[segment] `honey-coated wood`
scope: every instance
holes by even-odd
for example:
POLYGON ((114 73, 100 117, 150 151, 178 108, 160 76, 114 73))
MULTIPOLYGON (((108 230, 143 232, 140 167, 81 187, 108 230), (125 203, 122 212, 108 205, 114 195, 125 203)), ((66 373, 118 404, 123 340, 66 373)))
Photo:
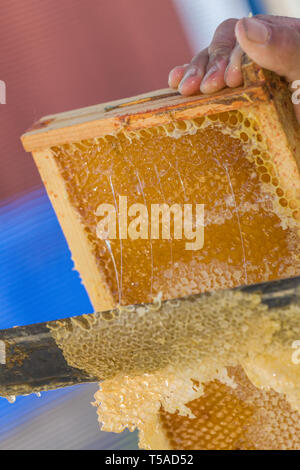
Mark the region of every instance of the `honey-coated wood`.
POLYGON ((243 66, 244 86, 236 89, 226 89, 211 95, 197 95, 190 97, 182 97, 174 90, 166 89, 130 98, 45 117, 39 121, 21 137, 25 150, 32 153, 70 247, 76 268, 79 272, 95 309, 102 310, 114 308, 115 302, 103 274, 99 270, 92 252, 92 247, 78 213, 69 200, 64 179, 60 173, 51 150, 52 146, 113 134, 121 130, 132 131, 169 123, 176 120, 186 120, 226 111, 251 108, 261 124, 269 148, 280 175, 281 184, 284 190, 293 192, 300 201, 300 129, 294 114, 290 91, 285 80, 267 71, 263 70, 245 58, 243 66))

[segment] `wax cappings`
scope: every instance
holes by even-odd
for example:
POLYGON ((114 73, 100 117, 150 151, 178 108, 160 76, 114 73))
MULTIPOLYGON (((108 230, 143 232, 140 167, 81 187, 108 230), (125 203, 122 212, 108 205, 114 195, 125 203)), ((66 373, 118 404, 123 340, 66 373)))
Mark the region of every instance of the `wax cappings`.
POLYGON ((97 313, 50 324, 53 337, 70 365, 84 370, 103 380, 95 397, 100 422, 104 431, 122 432, 125 428, 133 430, 137 427, 140 431, 140 445, 144 448, 202 448, 207 429, 212 429, 207 448, 233 448, 237 446, 241 448, 281 448, 285 445, 291 448, 300 448, 299 420, 300 416, 300 366, 293 363, 292 343, 300 337, 300 306, 291 306, 280 311, 271 311, 262 303, 259 295, 231 291, 176 302, 168 301, 155 308, 146 305, 128 309, 124 308, 110 312, 97 313), (239 411, 238 416, 235 411, 230 418, 230 413, 233 408, 239 411), (256 426, 260 426, 260 433, 255 432, 256 426), (220 398, 215 401, 216 389, 220 398), (238 426, 242 431, 236 434, 238 426), (287 435, 280 431, 287 429, 287 435), (192 430, 186 435, 187 428, 192 430))

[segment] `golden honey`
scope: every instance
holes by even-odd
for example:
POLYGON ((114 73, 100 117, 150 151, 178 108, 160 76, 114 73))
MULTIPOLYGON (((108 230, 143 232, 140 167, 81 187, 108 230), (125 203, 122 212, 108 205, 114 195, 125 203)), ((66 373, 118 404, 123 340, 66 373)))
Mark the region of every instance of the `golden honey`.
POLYGON ((296 194, 281 187, 278 172, 260 129, 259 123, 246 112, 231 111, 189 121, 181 121, 130 133, 122 132, 114 136, 106 136, 52 148, 58 167, 65 182, 71 203, 79 213, 91 244, 100 272, 105 273, 105 278, 116 304, 128 304, 151 301, 161 291, 164 299, 173 298, 194 293, 294 276, 300 273, 299 267, 297 223, 299 218, 299 202, 296 198, 296 194), (204 234, 205 240, 203 249, 196 251, 185 249, 186 240, 176 240, 171 232, 170 240, 116 239, 107 241, 99 240, 96 233, 97 221, 96 210, 100 203, 114 204, 118 213, 118 196, 127 196, 128 205, 141 202, 150 212, 152 204, 204 204, 205 211, 204 234))

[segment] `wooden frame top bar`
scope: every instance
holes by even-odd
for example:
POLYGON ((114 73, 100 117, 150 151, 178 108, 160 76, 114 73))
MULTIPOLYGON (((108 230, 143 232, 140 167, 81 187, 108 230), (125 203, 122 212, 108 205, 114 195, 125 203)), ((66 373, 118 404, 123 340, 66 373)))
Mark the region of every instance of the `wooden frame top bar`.
POLYGON ((162 125, 174 120, 183 120, 246 107, 272 99, 272 92, 270 88, 270 76, 267 80, 267 72, 261 69, 244 57, 243 72, 245 86, 234 89, 226 89, 211 95, 200 94, 189 97, 184 97, 172 89, 164 89, 144 94, 128 99, 123 99, 44 117, 34 124, 21 138, 25 150, 29 152, 42 150, 53 146, 116 133, 122 130, 132 131, 157 125, 162 125))

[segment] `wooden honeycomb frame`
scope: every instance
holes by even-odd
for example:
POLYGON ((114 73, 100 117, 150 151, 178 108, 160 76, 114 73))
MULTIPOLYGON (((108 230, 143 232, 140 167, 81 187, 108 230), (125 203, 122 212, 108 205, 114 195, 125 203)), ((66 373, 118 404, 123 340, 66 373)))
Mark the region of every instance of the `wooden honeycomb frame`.
MULTIPOLYGON (((287 191, 292 192, 300 202, 300 129, 295 117, 287 83, 274 74, 261 69, 245 58, 243 66, 244 86, 236 89, 226 89, 213 95, 200 95, 189 97, 182 97, 178 93, 168 89, 108 103, 45 117, 36 123, 21 139, 25 150, 32 153, 71 250, 76 268, 80 274, 95 310, 103 310, 113 308, 116 303, 102 273, 96 263, 87 234, 76 210, 69 201, 65 183, 60 173, 50 148, 56 145, 118 133, 122 130, 128 132, 167 124, 173 121, 189 120, 222 112, 248 108, 253 110, 260 123, 270 151, 280 174, 281 185, 287 191)), ((296 214, 297 223, 300 215, 296 214)))

